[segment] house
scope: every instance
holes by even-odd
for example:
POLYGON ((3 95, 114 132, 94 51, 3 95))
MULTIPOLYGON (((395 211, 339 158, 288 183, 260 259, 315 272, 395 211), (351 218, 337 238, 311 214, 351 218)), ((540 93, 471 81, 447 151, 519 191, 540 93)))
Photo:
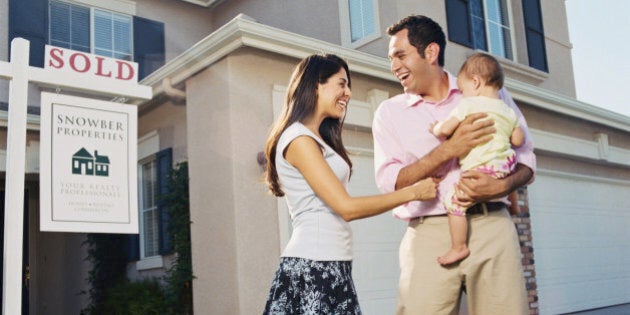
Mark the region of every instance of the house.
POLYGON ((109 174, 109 166, 110 162, 108 156, 98 155, 98 151, 95 151, 93 156, 84 148, 83 147, 72 156, 72 173, 80 175, 88 175, 103 176, 107 177, 109 174))
MULTIPOLYGON (((127 270, 131 279, 162 275, 174 256, 161 232, 168 223, 162 215, 164 208, 154 198, 169 168, 185 160, 189 165, 194 308, 196 314, 260 314, 282 249, 292 231, 283 201, 271 197, 260 182, 263 171, 257 161, 269 128, 280 107, 292 68, 302 57, 315 52, 333 52, 348 60, 353 76, 353 93, 344 133, 355 168, 350 190, 353 195, 376 193, 372 161, 371 121, 373 112, 382 100, 401 92, 401 86, 388 70, 386 26, 411 13, 430 16, 443 26, 448 38, 446 68, 453 73, 473 50, 485 50, 498 57, 507 74, 506 86, 528 121, 539 160, 535 183, 520 192, 526 213, 513 219, 519 230, 532 313, 557 314, 630 304, 630 273, 628 235, 630 201, 625 197, 630 185, 630 118, 576 100, 571 58, 571 48, 564 2, 532 0, 430 1, 321 1, 251 0, 0 0, 0 39, 0 60, 8 60, 10 39, 23 36, 31 41, 31 66, 42 66, 44 43, 138 62, 141 82, 154 88, 152 100, 132 103, 138 106, 138 160, 140 228, 127 270)), ((39 92, 47 87, 30 86, 27 143, 27 190, 28 246, 24 247, 30 274, 30 285, 24 295, 30 314, 76 314, 87 304, 86 296, 76 294, 87 289, 84 234, 38 232, 39 92)), ((386 214, 352 223, 355 239, 354 275, 364 314, 391 314, 396 294, 398 244, 406 225, 386 214)), ((7 84, 3 79, 0 84, 0 118, 6 127, 7 84)), ((0 138, 0 149, 6 150, 6 140, 0 138)))
POLYGON ((109 174, 110 161, 108 156, 98 154, 98 151, 95 151, 94 156, 94 163, 95 167, 94 174, 96 176, 103 176, 107 177, 109 174))
POLYGON ((80 150, 75 153, 72 157, 72 174, 85 175, 94 175, 94 158, 85 148, 81 148, 80 150))

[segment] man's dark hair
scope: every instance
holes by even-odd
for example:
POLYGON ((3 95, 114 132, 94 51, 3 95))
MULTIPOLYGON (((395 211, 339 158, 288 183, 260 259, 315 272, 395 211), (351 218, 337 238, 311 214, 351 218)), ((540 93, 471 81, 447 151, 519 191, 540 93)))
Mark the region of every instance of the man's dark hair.
POLYGON ((390 26, 387 30, 388 35, 392 36, 404 29, 408 29, 408 39, 410 44, 417 48, 418 52, 423 59, 425 56, 424 51, 429 44, 434 43, 438 44, 440 48, 438 59, 438 63, 442 68, 444 65, 444 57, 446 41, 445 39, 445 35, 440 25, 428 17, 420 15, 411 15, 390 26))

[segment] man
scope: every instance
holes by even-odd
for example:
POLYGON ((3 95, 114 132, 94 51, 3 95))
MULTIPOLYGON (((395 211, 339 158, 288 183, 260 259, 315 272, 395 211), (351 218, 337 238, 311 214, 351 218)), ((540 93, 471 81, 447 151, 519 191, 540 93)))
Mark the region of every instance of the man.
POLYGON ((482 173, 472 171, 460 174, 457 158, 467 153, 474 147, 489 140, 494 129, 491 122, 482 120, 486 114, 469 115, 449 139, 438 139, 428 131, 435 121, 444 119, 462 97, 456 83, 456 78, 444 70, 445 35, 437 23, 425 16, 410 16, 387 28, 390 36, 389 53, 392 72, 399 80, 406 92, 384 101, 376 111, 373 126, 376 179, 380 191, 387 192, 402 188, 427 177, 442 177, 436 200, 411 202, 394 210, 395 217, 408 221, 408 227, 400 246, 400 277, 398 295, 397 314, 457 314, 462 289, 466 290, 470 314, 528 314, 527 299, 521 264, 520 248, 515 227, 506 208, 507 194, 532 180, 536 164, 531 139, 523 116, 505 90, 500 91, 501 98, 517 112, 520 127, 526 132, 525 144, 516 149, 518 163, 514 173, 503 179, 496 179, 482 173), (470 256, 462 261, 445 267, 437 263, 437 257, 450 247, 450 239, 446 212, 439 201, 440 193, 444 194, 455 185, 457 201, 466 206, 476 204, 468 209, 470 231, 469 240, 470 256))

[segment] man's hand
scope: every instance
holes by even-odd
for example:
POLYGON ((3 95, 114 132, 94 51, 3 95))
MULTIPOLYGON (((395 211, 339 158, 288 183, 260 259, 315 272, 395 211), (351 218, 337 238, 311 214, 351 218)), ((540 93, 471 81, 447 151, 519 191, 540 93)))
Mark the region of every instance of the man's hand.
POLYGON ((475 203, 482 202, 502 197, 509 193, 509 181, 507 178, 503 179, 497 179, 491 176, 481 172, 471 170, 462 173, 460 180, 456 186, 456 196, 460 203, 475 203))
POLYGON ((474 203, 483 202, 494 199, 503 197, 507 195, 511 192, 524 185, 532 178, 533 172, 530 168, 522 164, 517 164, 515 169, 509 176, 502 179, 497 179, 491 176, 481 172, 471 170, 463 172, 460 177, 460 181, 456 184, 455 197, 462 203, 472 202, 474 203))
POLYGON ((468 153, 473 148, 478 145, 485 143, 491 140, 496 129, 493 126, 494 122, 491 120, 479 120, 487 117, 487 113, 475 113, 469 115, 463 120, 450 138, 442 144, 444 148, 452 158, 459 157, 468 153))

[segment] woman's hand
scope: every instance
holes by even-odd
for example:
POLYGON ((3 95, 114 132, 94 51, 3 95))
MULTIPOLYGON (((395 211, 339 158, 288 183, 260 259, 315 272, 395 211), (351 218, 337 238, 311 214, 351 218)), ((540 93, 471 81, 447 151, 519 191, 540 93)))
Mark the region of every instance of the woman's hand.
POLYGON ((412 185, 411 188, 414 192, 416 197, 414 198, 417 200, 430 200, 436 198, 438 184, 440 180, 435 178, 426 178, 419 181, 412 185))

